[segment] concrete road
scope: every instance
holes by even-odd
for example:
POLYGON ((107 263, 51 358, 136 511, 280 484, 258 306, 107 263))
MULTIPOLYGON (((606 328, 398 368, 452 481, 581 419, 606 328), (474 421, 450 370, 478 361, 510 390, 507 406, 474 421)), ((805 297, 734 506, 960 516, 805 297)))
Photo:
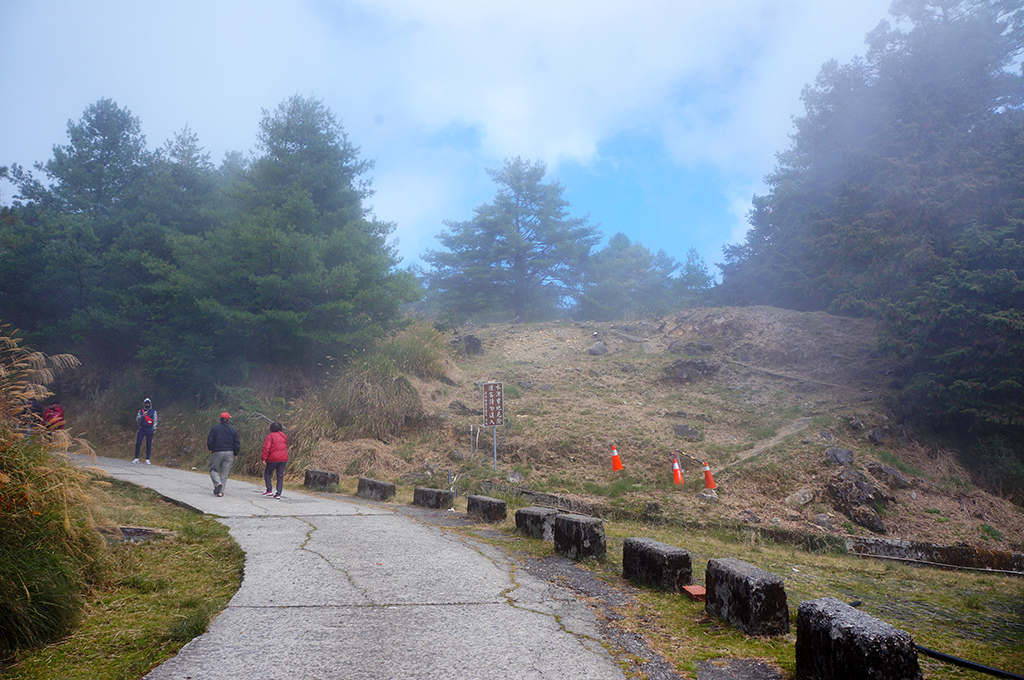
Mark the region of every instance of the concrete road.
POLYGON ((145 677, 152 680, 337 679, 448 680, 498 678, 544 680, 624 678, 623 672, 602 646, 594 613, 567 591, 530 576, 500 550, 395 512, 384 505, 291 492, 280 500, 262 497, 263 486, 230 479, 223 497, 214 497, 208 474, 99 457, 95 465, 114 477, 153 489, 165 497, 217 517, 246 553, 243 586, 205 633, 145 677))

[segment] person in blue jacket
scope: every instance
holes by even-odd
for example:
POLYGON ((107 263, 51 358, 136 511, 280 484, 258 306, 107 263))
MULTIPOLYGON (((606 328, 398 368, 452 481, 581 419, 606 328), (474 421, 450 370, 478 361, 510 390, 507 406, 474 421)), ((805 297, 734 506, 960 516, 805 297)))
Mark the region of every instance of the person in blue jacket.
POLYGON ((136 418, 139 428, 137 435, 133 464, 138 464, 141 445, 144 438, 146 442, 146 452, 145 463, 150 464, 153 435, 157 426, 157 413, 152 406, 152 402, 149 398, 145 398, 143 402, 142 407, 138 412, 136 418))
POLYGON ((220 422, 211 428, 207 440, 207 448, 211 452, 209 464, 209 472, 214 485, 214 494, 219 497, 223 496, 230 469, 234 459, 240 452, 240 440, 239 433, 229 423, 231 417, 229 413, 223 412, 220 416, 220 422))

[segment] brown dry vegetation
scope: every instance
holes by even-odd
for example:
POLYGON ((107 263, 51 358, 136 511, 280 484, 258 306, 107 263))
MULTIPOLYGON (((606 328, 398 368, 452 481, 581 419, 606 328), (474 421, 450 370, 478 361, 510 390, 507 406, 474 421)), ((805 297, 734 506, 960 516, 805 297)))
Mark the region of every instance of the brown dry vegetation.
POLYGON ((877 349, 876 326, 871 320, 757 307, 693 309, 669 317, 624 323, 557 322, 534 324, 493 324, 461 329, 483 340, 483 355, 458 354, 443 380, 412 380, 427 416, 420 427, 388 441, 322 442, 312 454, 308 465, 352 477, 367 476, 419 485, 428 479, 443 487, 448 473, 460 475, 467 491, 484 479, 510 485, 510 475, 521 488, 569 495, 609 511, 640 514, 653 502, 667 518, 688 521, 774 525, 803 532, 872 535, 834 510, 823 491, 835 468, 825 464, 825 450, 831 446, 853 450, 858 471, 875 461, 900 469, 913 484, 910 489, 885 489, 893 499, 883 515, 889 537, 1021 551, 1024 547, 1024 511, 976 487, 954 451, 919 439, 886 417, 891 367, 877 349), (479 436, 475 450, 471 432, 482 419, 459 408, 481 409, 481 381, 502 381, 510 425, 498 451, 498 473, 492 469, 490 429, 479 436), (704 500, 702 466, 683 457, 685 486, 672 485, 671 456, 676 448, 710 466, 719 487, 717 503, 704 500), (815 500, 798 510, 785 506, 785 498, 804 487, 815 491, 815 500), (673 380, 665 369, 682 360, 693 380, 673 380), (701 431, 697 440, 680 438, 673 428, 684 424, 701 431), (611 468, 611 444, 616 445, 626 469, 615 474, 611 468), (878 446, 866 438, 873 427, 883 428, 887 438, 878 446), (811 522, 821 514, 832 514, 830 530, 811 522), (599 357, 587 352, 598 340, 610 350, 599 357))

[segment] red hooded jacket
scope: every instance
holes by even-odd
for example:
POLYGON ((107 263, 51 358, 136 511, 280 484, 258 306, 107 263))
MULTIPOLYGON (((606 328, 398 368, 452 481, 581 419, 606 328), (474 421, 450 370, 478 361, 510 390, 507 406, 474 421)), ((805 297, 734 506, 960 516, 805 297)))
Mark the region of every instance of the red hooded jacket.
POLYGON ((261 457, 264 462, 279 462, 288 460, 287 445, 287 438, 282 431, 268 433, 262 448, 261 457))

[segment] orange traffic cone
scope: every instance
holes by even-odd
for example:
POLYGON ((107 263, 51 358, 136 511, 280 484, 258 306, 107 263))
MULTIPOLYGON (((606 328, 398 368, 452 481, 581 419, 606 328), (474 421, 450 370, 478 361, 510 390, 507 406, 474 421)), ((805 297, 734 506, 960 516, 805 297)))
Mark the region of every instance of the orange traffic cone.
POLYGON ((704 466, 705 490, 713 490, 717 488, 717 485, 714 480, 708 464, 705 461, 704 466))
POLYGON ((677 485, 683 484, 684 480, 681 471, 678 460, 677 458, 673 458, 673 473, 674 483, 677 485))
POLYGON ((620 471, 623 469, 623 465, 617 452, 615 445, 612 445, 613 450, 612 465, 613 471, 620 471))

